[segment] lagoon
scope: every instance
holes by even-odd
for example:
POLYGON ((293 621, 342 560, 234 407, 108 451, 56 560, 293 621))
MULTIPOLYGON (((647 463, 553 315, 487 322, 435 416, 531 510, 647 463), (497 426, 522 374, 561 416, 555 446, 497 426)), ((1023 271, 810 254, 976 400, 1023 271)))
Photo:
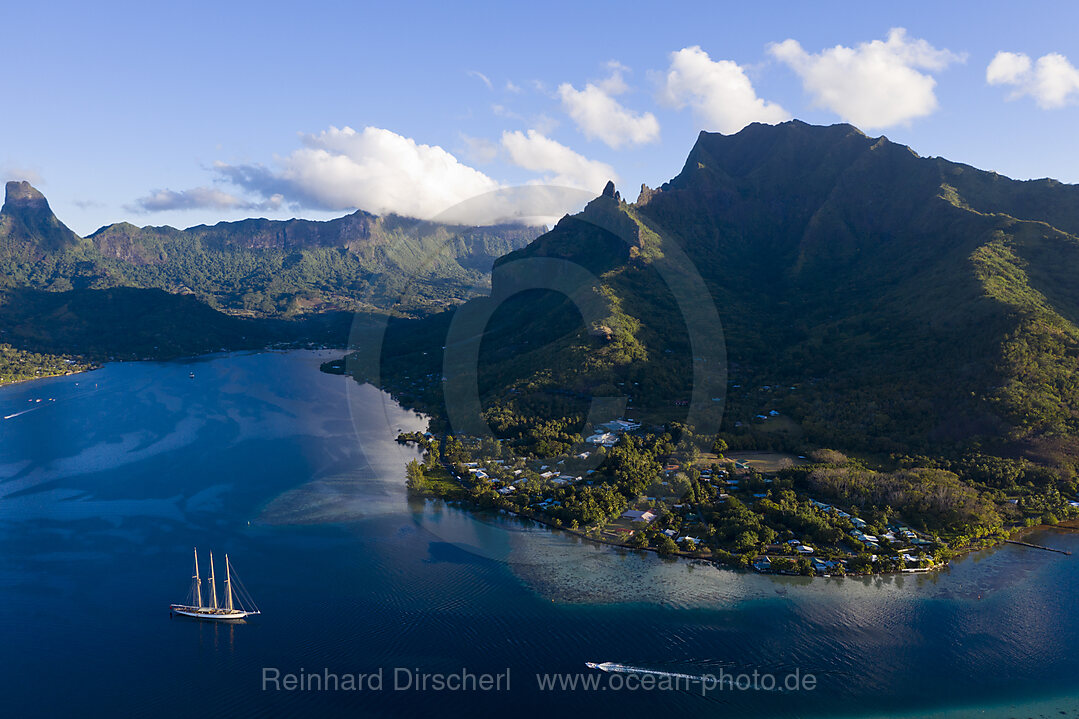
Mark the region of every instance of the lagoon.
MULTIPOLYGON (((332 352, 295 351, 226 354, 172 363, 114 363, 94 372, 15 385, 0 390, 0 422, 0 686, 9 716, 181 715, 448 716, 502 715, 691 716, 1076 716, 1079 712, 1079 615, 1072 605, 1079 586, 1079 567, 1074 558, 1012 546, 968 555, 940 574, 836 579, 761 576, 594 545, 502 515, 480 515, 440 503, 409 500, 404 491, 404 465, 416 452, 393 441, 399 430, 422 429, 424 421, 372 387, 317 371, 332 352), (594 690, 541 689, 536 674, 586 672, 583 662, 615 662, 674 675, 814 675, 813 690, 632 688, 606 683, 594 690), (211 625, 168 616, 168 603, 182 600, 189 581, 191 548, 228 555, 264 614, 241 626, 211 625), (382 688, 358 691, 264 687, 268 668, 286 674, 383 675, 382 688), (403 676, 508 674, 509 689, 394 688, 394 672, 403 676)), ((1079 534, 1041 531, 1029 541, 1079 552, 1079 534)))

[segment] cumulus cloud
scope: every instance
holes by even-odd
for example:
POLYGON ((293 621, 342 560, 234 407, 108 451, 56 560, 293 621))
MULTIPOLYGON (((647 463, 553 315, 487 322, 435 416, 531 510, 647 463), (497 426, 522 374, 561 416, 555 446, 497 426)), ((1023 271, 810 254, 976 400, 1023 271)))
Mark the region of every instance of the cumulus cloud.
POLYGON ((501 144, 513 164, 528 170, 544 173, 543 181, 550 184, 581 188, 597 193, 602 190, 607 181, 618 179, 612 167, 604 163, 588 159, 558 142, 530 129, 527 133, 505 131, 502 136, 501 144))
POLYGON ((779 105, 759 98, 743 68, 736 63, 728 60, 715 61, 697 45, 671 53, 669 67, 663 79, 658 99, 663 103, 678 109, 690 104, 701 123, 708 128, 726 133, 736 132, 752 122, 777 123, 790 119, 791 115, 779 105))
POLYGON ((126 206, 128 210, 141 213, 147 213, 180 210, 209 209, 234 210, 277 210, 282 204, 284 197, 280 194, 274 194, 259 202, 252 202, 215 188, 197 187, 186 190, 176 191, 166 189, 154 190, 149 194, 136 200, 133 204, 126 206))
POLYGON ((1014 53, 1001 51, 997 53, 987 68, 986 77, 987 82, 992 85, 1003 84, 1020 84, 1021 81, 1029 76, 1032 65, 1030 57, 1023 53, 1014 53))
POLYGON ((615 97, 627 91, 628 87, 623 78, 625 67, 616 62, 608 63, 612 74, 598 85, 590 83, 586 84, 583 90, 578 90, 568 83, 561 84, 558 89, 564 110, 574 121, 581 132, 589 139, 599 139, 616 150, 626 144, 635 145, 649 143, 659 138, 660 125, 651 112, 636 113, 623 106, 615 97))
POLYGON ((845 120, 865 129, 880 128, 909 123, 912 119, 929 115, 938 108, 938 102, 934 91, 936 80, 928 71, 941 71, 951 63, 964 61, 966 57, 944 49, 936 49, 925 40, 908 38, 904 28, 893 28, 885 41, 876 40, 853 47, 837 46, 815 54, 807 53, 797 41, 790 39, 770 46, 769 51, 777 59, 786 64, 801 77, 804 89, 812 96, 815 105, 833 111, 845 120))
POLYGON ((1007 99, 1013 100, 1026 95, 1033 97, 1038 106, 1044 109, 1059 108, 1079 100, 1079 70, 1065 56, 1058 53, 1046 54, 1033 63, 1027 54, 1001 51, 997 53, 986 69, 986 81, 992 85, 1010 85, 1015 88, 1007 99))
POLYGON ((302 146, 269 165, 216 163, 213 168, 218 177, 238 188, 237 195, 214 187, 198 187, 182 191, 156 190, 136 201, 129 209, 140 213, 202 209, 233 210, 272 210, 287 207, 297 210, 347 211, 358 208, 381 215, 391 214, 466 223, 556 218, 583 205, 582 197, 594 197, 609 179, 618 179, 611 166, 592 161, 538 132, 505 132, 498 143, 462 136, 467 152, 490 160, 498 154, 519 166, 541 174, 524 188, 505 187, 438 146, 428 146, 385 129, 368 127, 361 130, 331 128, 321 133, 300 135, 302 146))
POLYGON ((456 157, 439 146, 427 145, 385 129, 370 127, 357 131, 349 127, 331 128, 320 133, 301 135, 303 147, 279 160, 280 167, 272 169, 262 165, 215 165, 215 170, 235 185, 266 198, 279 194, 286 201, 301 207, 326 210, 347 210, 359 208, 379 214, 393 213, 426 219, 470 197, 495 190, 499 184, 483 173, 458 161, 456 157))

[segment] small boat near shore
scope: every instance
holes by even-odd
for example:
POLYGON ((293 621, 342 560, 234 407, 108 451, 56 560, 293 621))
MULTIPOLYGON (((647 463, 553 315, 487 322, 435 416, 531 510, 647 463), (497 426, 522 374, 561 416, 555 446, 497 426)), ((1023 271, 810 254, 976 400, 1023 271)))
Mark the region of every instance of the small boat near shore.
POLYGON ((223 607, 218 602, 212 551, 210 555, 210 572, 207 578, 207 603, 204 604, 202 581, 199 570, 197 547, 194 551, 194 570, 191 587, 185 604, 170 604, 170 616, 179 615, 209 621, 228 621, 241 620, 261 613, 239 581, 235 576, 227 555, 225 557, 225 571, 223 607))

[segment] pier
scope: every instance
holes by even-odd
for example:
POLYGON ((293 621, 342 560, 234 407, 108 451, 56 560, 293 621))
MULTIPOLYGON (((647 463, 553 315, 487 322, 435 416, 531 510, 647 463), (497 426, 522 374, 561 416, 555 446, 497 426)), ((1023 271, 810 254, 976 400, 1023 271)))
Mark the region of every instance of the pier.
POLYGON ((1035 544, 1025 542, 1016 540, 1005 540, 1006 543, 1013 544, 1046 551, 1059 553, 1070 556, 1071 552, 1067 550, 1058 549, 1035 544))

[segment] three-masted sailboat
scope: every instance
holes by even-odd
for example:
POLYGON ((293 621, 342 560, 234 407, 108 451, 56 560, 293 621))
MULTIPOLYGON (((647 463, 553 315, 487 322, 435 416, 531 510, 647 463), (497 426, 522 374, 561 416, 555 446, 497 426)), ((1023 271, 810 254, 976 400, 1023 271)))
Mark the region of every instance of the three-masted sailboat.
POLYGON ((194 571, 191 588, 187 600, 188 604, 170 604, 170 613, 211 621, 236 620, 261 613, 232 571, 231 565, 226 554, 225 559, 224 605, 220 606, 218 602, 212 551, 210 555, 210 572, 207 579, 208 589, 208 605, 203 602, 202 580, 199 573, 197 547, 194 553, 194 571))

